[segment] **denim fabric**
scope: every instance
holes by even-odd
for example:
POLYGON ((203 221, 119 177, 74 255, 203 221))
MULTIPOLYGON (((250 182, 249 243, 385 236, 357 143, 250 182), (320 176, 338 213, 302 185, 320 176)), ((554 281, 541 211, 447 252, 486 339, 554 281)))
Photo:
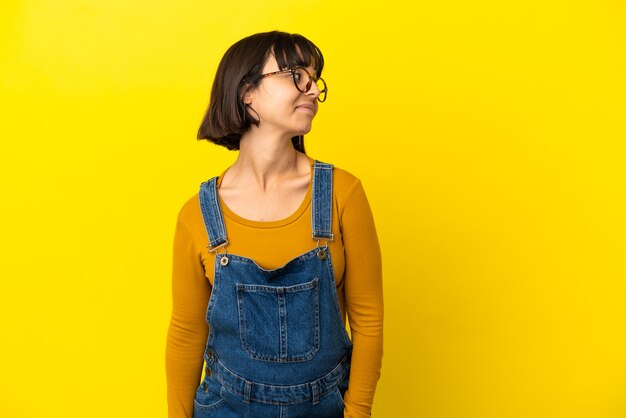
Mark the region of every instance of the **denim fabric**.
POLYGON ((209 332, 204 358, 206 363, 205 376, 195 395, 194 418, 219 417, 343 417, 343 396, 348 386, 352 346, 341 318, 332 263, 327 243, 332 239, 332 165, 315 161, 313 168, 312 203, 312 249, 277 269, 269 270, 261 268, 252 259, 227 253, 228 239, 217 193, 217 177, 202 184, 199 196, 201 209, 209 240, 208 249, 216 251, 214 282, 206 316, 209 332))

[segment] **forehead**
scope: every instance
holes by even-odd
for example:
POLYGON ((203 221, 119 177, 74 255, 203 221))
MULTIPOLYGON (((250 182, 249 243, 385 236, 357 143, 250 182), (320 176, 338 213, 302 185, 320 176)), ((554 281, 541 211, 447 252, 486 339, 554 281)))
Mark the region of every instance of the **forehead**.
POLYGON ((264 64, 263 67, 263 72, 279 70, 277 61, 273 54, 271 52, 266 59, 264 64))

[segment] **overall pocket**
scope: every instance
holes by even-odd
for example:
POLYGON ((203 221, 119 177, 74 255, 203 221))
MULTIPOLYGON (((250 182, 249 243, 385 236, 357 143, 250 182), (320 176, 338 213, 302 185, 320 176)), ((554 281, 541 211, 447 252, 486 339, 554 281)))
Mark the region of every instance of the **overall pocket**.
POLYGON ((197 390, 194 399, 194 407, 193 418, 207 418, 221 416, 222 409, 226 404, 224 400, 221 396, 221 386, 217 381, 205 377, 205 378, 197 390))
POLYGON ((319 279, 315 277, 312 281, 296 285, 279 287, 273 286, 242 284, 237 284, 237 297, 239 320, 239 330, 242 347, 254 359, 272 362, 296 362, 310 360, 319 349, 319 279))

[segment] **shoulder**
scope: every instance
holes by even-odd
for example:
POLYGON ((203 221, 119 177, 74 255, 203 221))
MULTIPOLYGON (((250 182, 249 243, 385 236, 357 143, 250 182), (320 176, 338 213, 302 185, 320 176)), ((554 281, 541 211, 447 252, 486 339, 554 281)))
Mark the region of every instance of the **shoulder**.
POLYGON ((319 163, 333 165, 333 185, 336 193, 340 193, 348 191, 352 187, 357 183, 359 183, 359 179, 354 175, 346 170, 342 168, 338 167, 331 162, 316 160, 310 157, 309 156, 309 160, 312 166, 315 161, 319 163))
POLYGON ((333 196, 335 200, 335 204, 337 211, 341 216, 344 212, 346 206, 351 206, 353 201, 358 200, 360 196, 364 195, 364 192, 362 184, 359 178, 350 172, 333 164, 333 196))
POLYGON ((195 226, 201 218, 201 214, 199 202, 199 196, 197 192, 194 195, 188 198, 182 206, 178 213, 178 221, 188 227, 195 226))
POLYGON ((347 197, 352 192, 355 187, 360 187, 361 183, 359 178, 354 175, 346 170, 335 166, 333 172, 333 180, 334 192, 337 198, 343 197, 347 197))
POLYGON ((335 205, 342 230, 347 225, 356 226, 362 229, 366 225, 373 224, 371 208, 364 188, 360 178, 349 172, 340 168, 334 167, 333 173, 334 175, 334 189, 333 193, 335 200, 335 205))

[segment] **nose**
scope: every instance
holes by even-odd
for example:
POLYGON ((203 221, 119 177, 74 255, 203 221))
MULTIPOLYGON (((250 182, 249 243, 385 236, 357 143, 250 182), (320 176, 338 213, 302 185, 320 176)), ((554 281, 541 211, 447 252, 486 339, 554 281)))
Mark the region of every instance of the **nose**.
POLYGON ((311 85, 310 89, 306 92, 307 95, 311 95, 316 99, 320 96, 321 92, 317 84, 317 83, 312 80, 311 81, 311 85))

